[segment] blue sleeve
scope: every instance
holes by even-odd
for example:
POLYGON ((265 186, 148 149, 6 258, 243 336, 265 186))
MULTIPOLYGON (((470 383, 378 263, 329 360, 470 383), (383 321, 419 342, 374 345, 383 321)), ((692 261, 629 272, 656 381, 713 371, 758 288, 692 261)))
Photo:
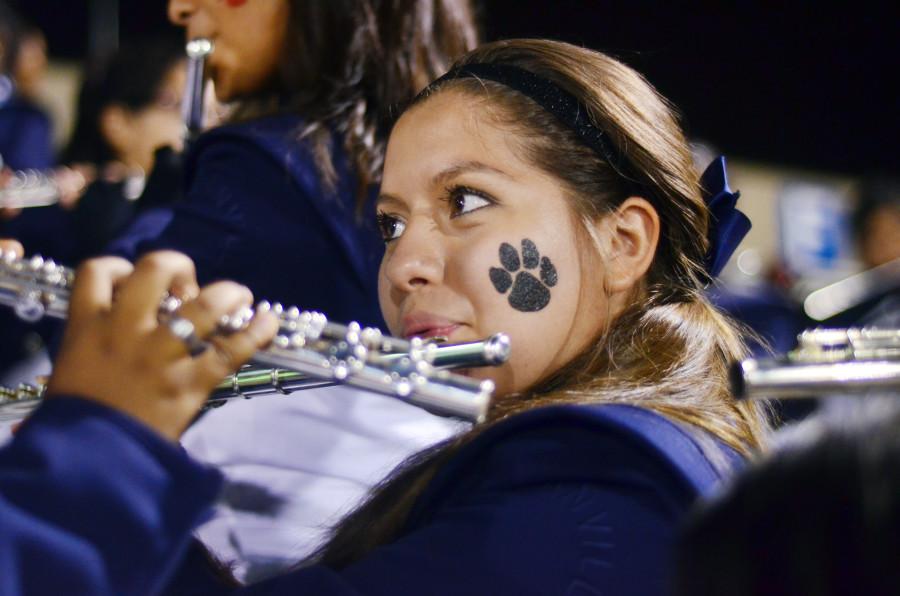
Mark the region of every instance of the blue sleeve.
POLYGON ((110 595, 156 593, 189 543, 191 529, 199 522, 217 493, 221 482, 218 473, 191 461, 179 446, 170 444, 134 420, 98 404, 81 399, 60 397, 45 401, 0 454, 0 595, 57 594, 110 595))

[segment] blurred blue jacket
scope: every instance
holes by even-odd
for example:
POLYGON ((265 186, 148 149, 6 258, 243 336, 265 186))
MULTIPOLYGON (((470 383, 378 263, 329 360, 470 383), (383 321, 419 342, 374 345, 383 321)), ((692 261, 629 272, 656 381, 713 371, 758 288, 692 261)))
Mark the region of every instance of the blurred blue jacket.
POLYGON ((359 213, 356 208, 357 183, 339 139, 334 137, 332 152, 338 182, 334 192, 327 191, 317 171, 309 144, 297 139, 303 122, 298 116, 283 115, 218 127, 198 137, 185 159, 185 199, 169 209, 152 209, 111 245, 110 252, 132 259, 150 250, 171 249, 185 253, 194 260, 201 285, 217 279, 230 279, 247 285, 258 298, 323 312, 336 321, 357 320, 362 324, 383 326, 377 299, 377 272, 384 246, 376 227, 372 200, 359 213))
MULTIPOLYGON (((0 98, 0 154, 3 160, 3 165, 14 170, 32 169, 46 169, 54 166, 54 154, 52 146, 52 128, 50 120, 42 110, 31 102, 13 93, 0 98)), ((4 86, 0 82, 0 95, 4 86)))

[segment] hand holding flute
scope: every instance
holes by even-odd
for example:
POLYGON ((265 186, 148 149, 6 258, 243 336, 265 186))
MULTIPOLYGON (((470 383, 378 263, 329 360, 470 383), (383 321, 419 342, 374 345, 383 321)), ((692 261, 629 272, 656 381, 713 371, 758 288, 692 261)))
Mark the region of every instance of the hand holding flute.
POLYGON ((133 266, 123 259, 105 258, 89 261, 79 269, 70 297, 69 321, 47 390, 47 396, 74 395, 95 401, 129 414, 173 441, 177 439, 224 376, 233 372, 274 337, 278 329, 278 319, 271 313, 257 313, 246 327, 227 334, 215 333, 220 318, 252 304, 252 295, 246 288, 232 282, 217 282, 199 289, 192 263, 186 256, 172 252, 158 252, 145 256, 133 266), (177 316, 193 325, 193 334, 209 346, 202 354, 192 356, 185 341, 175 335, 170 326, 158 320, 159 305, 166 295, 184 297, 185 301, 177 316))

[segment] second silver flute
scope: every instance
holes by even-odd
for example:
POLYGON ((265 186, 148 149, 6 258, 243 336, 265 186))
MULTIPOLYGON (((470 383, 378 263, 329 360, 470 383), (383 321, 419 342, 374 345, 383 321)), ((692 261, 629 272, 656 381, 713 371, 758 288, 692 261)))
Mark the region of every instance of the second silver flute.
POLYGON ((204 121, 204 100, 205 62, 214 49, 214 45, 211 40, 203 38, 191 39, 186 45, 185 50, 187 58, 187 67, 185 89, 182 105, 182 116, 185 127, 185 143, 191 143, 202 132, 204 121))
POLYGON ((846 328, 842 329, 814 329, 805 331, 798 336, 798 348, 778 358, 747 359, 735 364, 731 371, 732 392, 739 398, 788 399, 835 395, 900 394, 900 328, 846 328))

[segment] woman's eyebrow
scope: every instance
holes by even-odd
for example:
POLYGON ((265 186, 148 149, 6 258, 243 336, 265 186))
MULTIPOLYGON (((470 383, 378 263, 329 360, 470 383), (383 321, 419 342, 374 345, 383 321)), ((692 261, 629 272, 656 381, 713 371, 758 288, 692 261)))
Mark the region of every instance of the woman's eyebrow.
MULTIPOLYGON (((466 173, 481 172, 485 172, 499 175, 512 180, 512 175, 494 167, 475 160, 468 160, 455 163, 439 172, 433 176, 430 182, 431 186, 443 186, 449 181, 456 177, 466 173)), ((389 193, 380 193, 375 202, 376 208, 380 207, 385 204, 405 205, 404 201, 398 197, 389 193)))
POLYGON ((435 186, 444 184, 448 181, 464 173, 481 172, 485 172, 497 174, 507 178, 512 178, 509 174, 494 167, 475 160, 469 160, 456 163, 437 173, 431 180, 431 184, 435 186))
POLYGON ((391 194, 387 193, 380 193, 377 197, 375 201, 375 207, 379 208, 386 204, 392 204, 396 206, 401 206, 405 205, 404 201, 397 197, 391 194))

